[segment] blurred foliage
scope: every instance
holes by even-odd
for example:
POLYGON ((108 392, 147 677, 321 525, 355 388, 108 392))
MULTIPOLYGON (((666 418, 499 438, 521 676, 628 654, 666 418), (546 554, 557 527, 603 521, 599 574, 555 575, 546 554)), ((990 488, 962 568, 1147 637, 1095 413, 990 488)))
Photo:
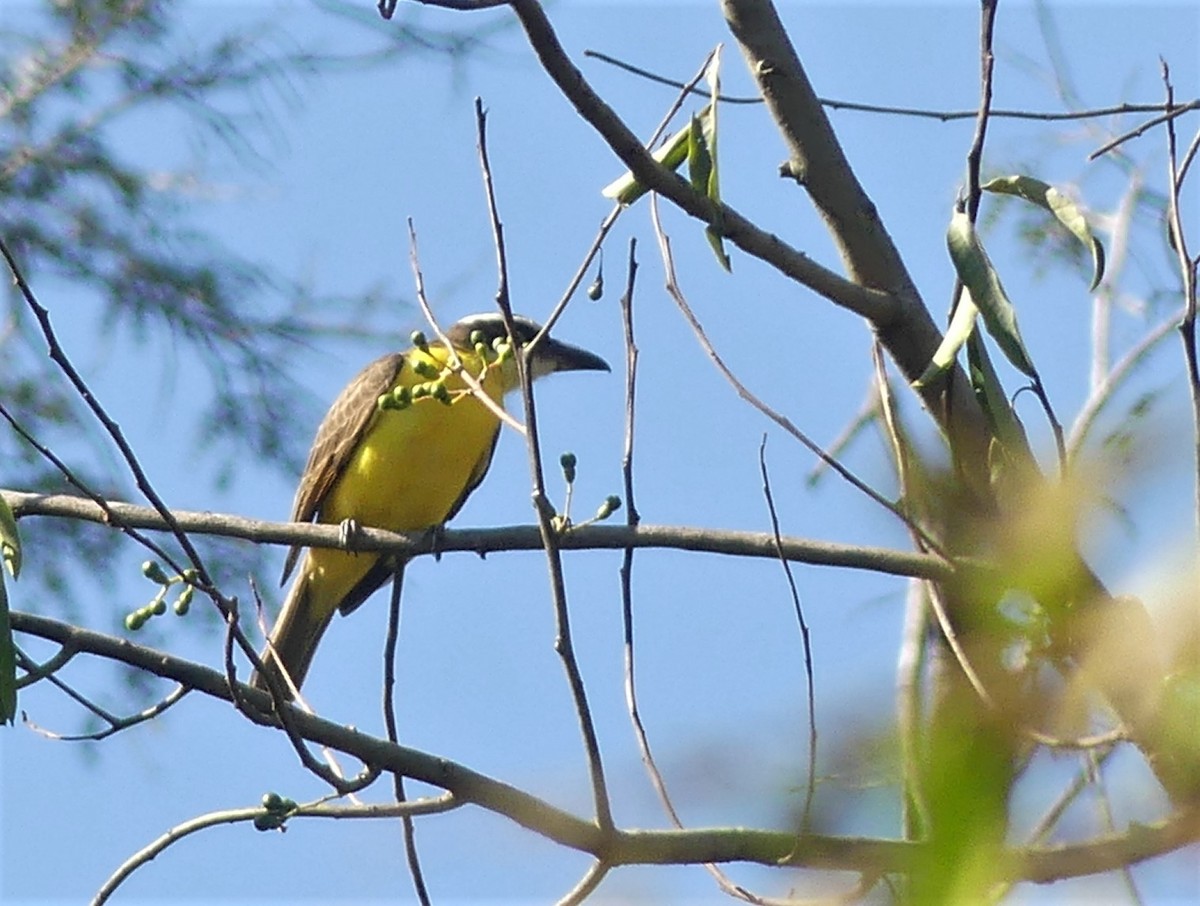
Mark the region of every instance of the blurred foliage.
MULTIPOLYGON (((315 12, 368 35, 367 50, 344 54, 332 46, 300 47, 268 7, 215 18, 175 0, 44 0, 5 11, 0 29, 0 232, 39 299, 59 325, 77 316, 98 325, 92 347, 68 350, 87 379, 162 359, 163 349, 197 370, 166 389, 194 411, 194 447, 216 485, 230 480, 246 456, 293 475, 303 462, 307 438, 278 414, 308 402, 293 377, 293 352, 325 337, 357 337, 373 310, 392 317, 401 303, 386 287, 347 287, 343 296, 322 293, 255 260, 254 249, 226 248, 196 223, 198 212, 218 210, 223 197, 211 175, 231 156, 244 170, 268 164, 282 131, 275 118, 302 103, 306 81, 331 69, 370 68, 413 53, 439 54, 456 66, 484 47, 495 19, 458 31, 433 28, 419 9, 406 11, 406 19, 383 24, 373 10, 341 2, 314 2, 315 12), (147 115, 179 128, 193 160, 184 170, 141 159, 129 139, 130 123, 144 129, 147 115)), ((137 499, 130 478, 103 430, 46 354, 46 343, 20 294, 11 287, 0 299, 0 406, 39 442, 59 454, 87 487, 108 498, 137 499)), ((23 528, 31 552, 21 605, 77 621, 98 587, 111 588, 124 563, 142 559, 123 545, 118 532, 67 520, 35 520, 23 528)), ((0 485, 31 491, 78 493, 79 489, 29 444, 8 428, 0 431, 0 485)), ((210 544, 212 569, 241 593, 260 566, 261 550, 248 545, 210 544)), ((112 607, 112 628, 120 624, 121 608, 112 607)))

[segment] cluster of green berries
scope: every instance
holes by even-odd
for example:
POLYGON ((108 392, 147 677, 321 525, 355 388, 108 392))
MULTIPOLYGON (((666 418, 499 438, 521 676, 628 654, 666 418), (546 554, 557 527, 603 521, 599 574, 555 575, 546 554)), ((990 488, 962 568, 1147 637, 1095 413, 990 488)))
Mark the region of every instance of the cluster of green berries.
MULTIPOLYGON (((453 400, 454 394, 448 389, 445 382, 450 372, 450 367, 439 367, 427 359, 414 357, 408 361, 414 373, 426 380, 411 386, 399 386, 378 398, 377 405, 380 410, 405 410, 419 399, 432 398, 448 406, 453 400)), ((487 367, 505 362, 512 354, 511 347, 506 338, 497 338, 489 345, 484 334, 476 329, 469 338, 476 353, 487 367)), ((414 348, 420 352, 429 355, 429 346, 425 333, 415 330, 411 337, 414 348)))
POLYGON ((142 564, 141 573, 149 580, 160 586, 158 591, 149 603, 127 614, 124 622, 128 631, 138 631, 152 617, 165 614, 167 610, 166 597, 171 586, 179 584, 183 586, 172 606, 174 613, 182 617, 188 612, 195 593, 194 583, 199 576, 195 568, 186 568, 181 575, 168 576, 155 560, 147 560, 142 564))
POLYGON ((282 829, 286 820, 298 807, 296 802, 273 792, 267 792, 262 799, 262 806, 266 813, 255 816, 254 823, 255 830, 264 831, 282 829))

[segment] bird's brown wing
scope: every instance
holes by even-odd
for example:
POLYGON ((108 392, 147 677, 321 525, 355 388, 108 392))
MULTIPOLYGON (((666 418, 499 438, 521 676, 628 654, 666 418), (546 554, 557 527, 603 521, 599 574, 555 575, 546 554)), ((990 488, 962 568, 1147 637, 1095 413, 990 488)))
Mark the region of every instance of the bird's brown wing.
MULTIPOLYGON (((369 598, 375 591, 397 574, 397 561, 395 557, 381 556, 339 604, 338 609, 343 616, 350 614, 369 598)), ((462 492, 442 521, 443 525, 455 516, 470 495, 481 482, 489 469, 500 433, 500 425, 498 424, 487 449, 477 462, 462 492)))
MULTIPOLYGON (((328 493, 342 473, 376 412, 378 398, 392 387, 404 364, 404 354, 394 353, 382 357, 369 364, 346 386, 334 402, 319 427, 295 496, 291 518, 295 522, 310 522, 317 516, 328 493)), ((293 570, 301 550, 300 546, 293 546, 287 555, 281 580, 282 585, 293 570)))

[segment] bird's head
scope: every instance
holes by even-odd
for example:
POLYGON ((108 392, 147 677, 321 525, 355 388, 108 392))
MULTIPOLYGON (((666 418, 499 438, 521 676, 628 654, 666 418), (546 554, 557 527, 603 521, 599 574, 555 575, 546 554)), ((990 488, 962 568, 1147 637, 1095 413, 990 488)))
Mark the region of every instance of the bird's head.
MULTIPOLYGON (((604 359, 582 348, 559 341, 548 335, 538 343, 529 361, 532 379, 562 371, 596 370, 611 371, 610 367, 604 359)), ((445 334, 457 351, 470 353, 480 341, 491 349, 497 340, 507 340, 508 333, 504 319, 498 311, 468 316, 457 322, 445 334)), ((513 338, 519 347, 525 347, 541 331, 541 325, 531 319, 514 315, 512 320, 513 338)), ((512 380, 515 389, 515 369, 512 380)))

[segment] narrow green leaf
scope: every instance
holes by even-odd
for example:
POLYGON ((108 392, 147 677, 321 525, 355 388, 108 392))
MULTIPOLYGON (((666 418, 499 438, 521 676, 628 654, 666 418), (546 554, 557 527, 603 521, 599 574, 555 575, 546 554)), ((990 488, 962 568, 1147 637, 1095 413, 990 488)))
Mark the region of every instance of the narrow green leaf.
POLYGON ((14 579, 18 577, 21 566, 21 545, 15 517, 4 498, 0 495, 0 558, 14 579))
MULTIPOLYGON (((668 141, 652 154, 653 158, 662 165, 673 171, 677 169, 688 157, 689 141, 691 127, 690 123, 676 132, 668 141)), ((647 192, 647 188, 638 181, 628 170, 624 175, 615 180, 602 190, 602 195, 615 200, 620 204, 628 206, 647 192)), ((702 118, 708 109, 706 106, 699 114, 702 118)))
MULTIPOLYGON (((0 570, 0 725, 12 723, 15 717, 17 696, 15 652, 9 613, 7 591, 2 570, 0 570)), ((20 573, 22 553, 16 520, 6 500, 0 495, 0 558, 11 575, 15 580, 20 573)))
POLYGON ((1025 375, 1036 378, 1037 373, 1023 343, 1017 323, 1015 309, 1005 293, 998 276, 974 228, 965 212, 956 209, 947 232, 947 246, 957 272, 983 317, 987 329, 1011 363, 1025 375))
POLYGON ((967 340, 968 374, 975 395, 988 421, 992 433, 999 441, 1010 459, 1019 462, 1032 462, 1032 455, 1023 425, 1010 404, 1001 382, 992 365, 981 336, 976 332, 967 340))
MULTIPOLYGON (((721 204, 717 148, 718 136, 718 121, 717 114, 719 105, 721 52, 724 46, 719 43, 714 50, 706 72, 706 80, 710 90, 710 102, 705 112, 701 117, 701 125, 710 160, 710 166, 703 186, 698 186, 716 206, 721 204)), ((723 231, 719 222, 706 228, 706 236, 721 266, 727 271, 731 271, 731 262, 724 245, 723 231)))
POLYGON ((12 625, 8 617, 8 592, 4 586, 4 574, 0 572, 0 726, 12 723, 17 714, 17 661, 16 652, 13 648, 12 625))
POLYGON ((708 192, 709 181, 713 168, 713 159, 710 153, 707 139, 698 117, 692 115, 689 126, 687 153, 689 176, 691 183, 698 191, 708 192))
POLYGON ((950 368, 962 346, 974 332, 978 310, 968 290, 964 287, 959 297, 951 322, 941 343, 935 352, 929 364, 913 385, 918 390, 924 388, 943 374, 950 368))
POLYGON ((1103 246, 1092 232, 1081 209, 1066 195, 1047 183, 1029 176, 1014 175, 993 179, 980 187, 985 191, 1016 196, 1041 207, 1049 212, 1081 242, 1090 251, 1093 261, 1093 276, 1089 291, 1094 291, 1103 277, 1105 266, 1105 255, 1103 246))

